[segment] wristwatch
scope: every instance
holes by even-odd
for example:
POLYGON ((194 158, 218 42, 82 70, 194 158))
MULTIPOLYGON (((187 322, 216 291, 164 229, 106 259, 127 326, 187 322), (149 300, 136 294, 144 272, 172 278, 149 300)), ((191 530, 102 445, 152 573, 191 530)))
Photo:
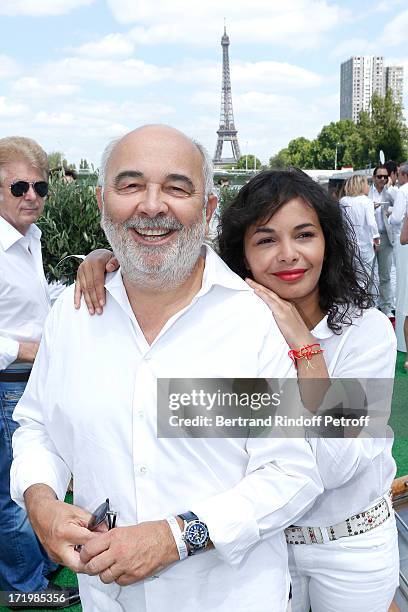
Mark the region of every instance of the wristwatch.
POLYGON ((209 532, 206 524, 200 520, 195 514, 189 511, 183 514, 178 515, 184 522, 184 529, 182 533, 182 538, 186 545, 188 550, 188 556, 193 555, 205 549, 210 539, 209 536, 209 532))

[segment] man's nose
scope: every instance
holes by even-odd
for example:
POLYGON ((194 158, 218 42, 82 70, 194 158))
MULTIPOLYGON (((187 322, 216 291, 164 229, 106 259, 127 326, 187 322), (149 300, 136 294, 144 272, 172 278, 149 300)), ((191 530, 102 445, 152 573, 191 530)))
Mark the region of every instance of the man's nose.
POLYGON ((152 218, 161 213, 165 215, 168 211, 168 206, 164 199, 164 195, 161 188, 161 185, 154 183, 149 183, 143 193, 137 207, 138 213, 144 214, 152 218))
POLYGON ((32 201, 36 200, 37 196, 37 195, 32 185, 30 183, 28 191, 24 194, 24 199, 28 201, 32 201))

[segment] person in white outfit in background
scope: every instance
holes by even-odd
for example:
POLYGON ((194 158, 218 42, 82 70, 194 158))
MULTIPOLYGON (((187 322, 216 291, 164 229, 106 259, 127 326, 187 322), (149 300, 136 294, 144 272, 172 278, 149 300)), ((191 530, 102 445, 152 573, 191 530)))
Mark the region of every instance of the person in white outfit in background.
POLYGON ((394 231, 396 246, 396 263, 397 279, 396 302, 396 311, 404 317, 404 333, 407 355, 404 366, 405 369, 408 373, 408 245, 400 242, 401 229, 404 219, 408 213, 408 161, 400 165, 398 175, 399 189, 394 202, 393 210, 389 217, 389 223, 393 227, 394 231))
POLYGON ((372 281, 375 256, 375 249, 380 247, 380 237, 377 224, 375 217, 373 202, 368 198, 369 188, 368 182, 366 176, 354 175, 347 180, 344 187, 344 195, 339 202, 342 209, 343 213, 347 215, 355 233, 357 244, 361 258, 365 266, 367 273, 372 281))
POLYGON ((373 183, 370 188, 368 196, 374 203, 375 215, 380 236, 380 244, 378 249, 375 253, 378 267, 379 287, 378 308, 389 317, 392 317, 392 311, 394 307, 395 297, 393 293, 391 282, 391 271, 393 256, 394 233, 388 221, 388 216, 392 208, 394 201, 392 195, 387 190, 387 186, 389 178, 388 172, 384 165, 379 165, 374 169, 373 176, 373 183))

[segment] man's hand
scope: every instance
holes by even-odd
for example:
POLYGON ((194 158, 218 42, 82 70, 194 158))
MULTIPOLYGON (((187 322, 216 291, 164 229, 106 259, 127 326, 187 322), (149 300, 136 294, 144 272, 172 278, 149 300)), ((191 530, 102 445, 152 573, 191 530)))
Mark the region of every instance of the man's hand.
POLYGON ((119 265, 117 260, 111 251, 104 249, 99 249, 90 253, 80 265, 77 271, 74 299, 74 304, 76 309, 80 309, 81 295, 83 295, 90 314, 102 314, 103 308, 105 304, 105 276, 107 272, 112 272, 118 269, 119 265))
POLYGON ((93 538, 97 539, 102 534, 90 532, 86 527, 92 514, 79 507, 59 501, 50 487, 39 483, 28 488, 24 495, 27 511, 31 524, 39 539, 52 560, 68 567, 75 572, 84 572, 84 565, 80 559, 79 553, 74 550, 75 545, 84 544, 93 538))
POLYGON ((16 362, 28 362, 33 363, 39 348, 39 342, 19 342, 19 348, 17 357, 16 362))
POLYGON ((114 528, 94 539, 87 541, 80 554, 81 561, 84 565, 84 572, 90 575, 99 575, 101 581, 107 584, 115 582, 121 586, 126 586, 153 575, 158 571, 179 560, 177 547, 167 521, 144 522, 135 526, 114 528))

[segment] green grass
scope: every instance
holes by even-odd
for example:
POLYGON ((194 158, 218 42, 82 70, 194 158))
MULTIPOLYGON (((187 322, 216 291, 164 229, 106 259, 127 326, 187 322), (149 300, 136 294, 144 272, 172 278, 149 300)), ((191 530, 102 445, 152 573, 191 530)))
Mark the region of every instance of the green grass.
MULTIPOLYGON (((396 437, 393 448, 393 455, 397 464, 397 476, 401 476, 408 473, 408 438, 401 438, 401 432, 398 428, 398 423, 406 423, 408 426, 408 376, 403 367, 405 359, 405 353, 399 352, 397 359, 392 409, 393 417, 393 425, 396 437)), ((66 568, 62 568, 54 580, 54 582, 62 586, 68 587, 75 586, 77 582, 75 574, 66 568)), ((82 605, 76 605, 66 609, 70 612, 82 612, 82 605)), ((7 612, 8 608, 0 607, 0 612, 7 612)), ((40 612, 44 609, 33 609, 32 612, 40 612)), ((72 501, 70 495, 66 501, 72 501)))

